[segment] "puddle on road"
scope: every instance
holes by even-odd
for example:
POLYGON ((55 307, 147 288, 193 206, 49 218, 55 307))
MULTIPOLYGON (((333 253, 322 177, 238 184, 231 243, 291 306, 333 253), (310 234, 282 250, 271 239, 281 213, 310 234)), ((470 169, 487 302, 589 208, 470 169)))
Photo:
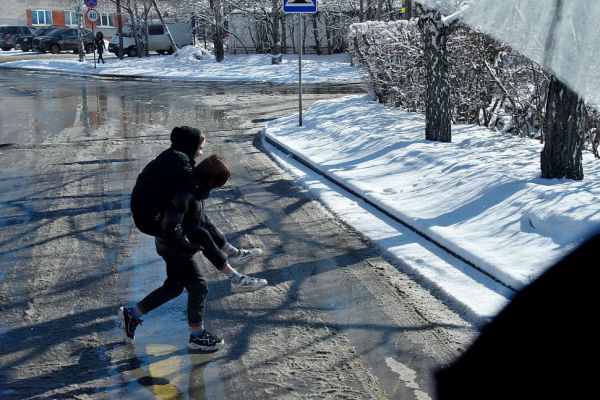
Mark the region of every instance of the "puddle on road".
MULTIPOLYGON (((73 139, 79 140, 83 137, 107 136, 95 133, 110 128, 113 137, 126 138, 138 135, 144 126, 174 126, 185 123, 204 127, 209 130, 218 130, 237 125, 225 120, 224 111, 209 107, 202 103, 204 96, 248 93, 265 94, 297 94, 297 86, 283 85, 227 83, 179 83, 155 81, 133 81, 86 79, 54 75, 50 76, 7 70, 0 77, 0 99, 12 107, 0 107, 0 143, 31 144, 68 141, 69 131, 74 129, 78 132, 73 139)), ((304 85, 304 94, 343 93, 365 93, 364 85, 304 85)))
POLYGON ((324 308, 333 316, 341 330, 347 335, 355 349, 357 356, 363 359, 379 379, 382 387, 390 398, 426 400, 431 398, 427 393, 433 391, 433 384, 430 373, 434 362, 424 359, 425 350, 407 340, 407 333, 421 328, 417 326, 399 327, 388 322, 389 318, 382 316, 382 311, 375 298, 362 285, 356 278, 349 279, 347 274, 337 268, 313 275, 302 284, 302 289, 316 306, 324 308))
POLYGON ((185 388, 181 388, 183 376, 182 371, 185 371, 184 365, 186 361, 182 355, 172 355, 177 353, 177 349, 175 346, 166 344, 149 344, 145 345, 136 345, 136 354, 139 347, 141 354, 137 356, 142 360, 144 365, 136 369, 125 371, 123 377, 127 383, 127 398, 138 398, 142 397, 149 392, 153 398, 164 399, 181 399, 185 398, 184 393, 185 388))
MULTIPOLYGON (((118 397, 124 399, 192 399, 197 400, 225 398, 224 386, 219 365, 212 360, 220 356, 216 353, 205 354, 191 351, 187 348, 188 336, 186 310, 187 293, 183 294, 160 307, 145 318, 143 324, 138 327, 135 342, 119 344, 125 360, 121 366, 113 365, 112 379, 115 385, 121 388, 118 397)), ((133 244, 131 255, 120 263, 120 284, 127 305, 132 305, 161 285, 165 277, 163 260, 154 251, 153 237, 139 234, 139 243, 133 244)), ((122 337, 121 328, 115 327, 115 337, 122 337)))

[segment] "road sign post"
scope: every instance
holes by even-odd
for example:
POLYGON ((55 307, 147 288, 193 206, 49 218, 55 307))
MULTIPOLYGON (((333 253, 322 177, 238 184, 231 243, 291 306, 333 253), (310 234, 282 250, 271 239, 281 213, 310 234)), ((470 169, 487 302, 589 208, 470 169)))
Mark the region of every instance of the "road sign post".
MULTIPOLYGON (((98 21, 99 17, 98 13, 95 9, 91 8, 86 12, 86 17, 91 24, 92 28, 92 34, 94 38, 94 47, 93 52, 94 56, 94 68, 96 68, 96 47, 94 29, 94 24, 98 21)), ((86 4, 91 3, 96 3, 96 0, 86 0, 86 4)))
POLYGON ((302 54, 304 45, 303 40, 303 14, 308 13, 313 13, 317 12, 317 0, 284 0, 283 9, 284 13, 298 13, 299 29, 298 28, 299 59, 299 127, 302 127, 303 123, 302 116, 302 94, 303 90, 302 85, 302 54))
POLYGON ((286 13, 313 13, 317 12, 317 0, 284 0, 284 4, 283 11, 286 13))

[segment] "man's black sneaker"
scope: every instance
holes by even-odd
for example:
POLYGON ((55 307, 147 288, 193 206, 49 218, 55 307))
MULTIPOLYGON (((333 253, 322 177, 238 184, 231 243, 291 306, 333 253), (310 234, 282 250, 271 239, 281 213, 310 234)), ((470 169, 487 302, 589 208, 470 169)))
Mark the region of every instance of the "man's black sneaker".
POLYGON ((120 307, 119 312, 118 319, 120 326, 124 331, 126 335, 129 339, 133 340, 135 335, 135 331, 138 325, 142 324, 142 320, 133 316, 132 307, 120 307))
POLYGON ((188 346, 191 350, 214 351, 218 350, 224 346, 224 340, 209 332, 205 330, 203 334, 199 336, 190 335, 188 346))

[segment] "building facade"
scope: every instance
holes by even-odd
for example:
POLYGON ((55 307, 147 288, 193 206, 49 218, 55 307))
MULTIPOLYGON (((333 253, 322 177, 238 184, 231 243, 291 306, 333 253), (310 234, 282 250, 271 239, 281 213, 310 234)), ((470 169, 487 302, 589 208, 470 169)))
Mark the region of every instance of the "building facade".
MULTIPOLYGON (((76 7, 78 1, 83 5, 83 0, 4 0, 0 0, 2 4, 0 8, 0 25, 26 25, 34 28, 53 25, 58 26, 77 26, 76 7)), ((109 38, 115 34, 117 30, 117 20, 116 6, 111 0, 97 0, 96 10, 99 14, 99 20, 94 26, 94 30, 103 32, 106 38, 109 38)), ((90 29, 92 25, 84 16, 84 25, 90 29)), ((123 14, 123 23, 125 23, 126 16, 123 14)), ((84 4, 83 10, 88 10, 84 4)))

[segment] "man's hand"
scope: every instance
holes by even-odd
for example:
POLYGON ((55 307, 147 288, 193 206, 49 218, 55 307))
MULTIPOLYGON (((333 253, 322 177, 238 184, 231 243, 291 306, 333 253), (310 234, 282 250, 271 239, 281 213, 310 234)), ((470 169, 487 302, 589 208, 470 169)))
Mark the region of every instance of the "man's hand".
POLYGON ((172 248, 183 253, 188 254, 194 254, 204 249, 200 244, 190 241, 186 236, 182 236, 182 237, 175 239, 169 241, 168 245, 172 248))

